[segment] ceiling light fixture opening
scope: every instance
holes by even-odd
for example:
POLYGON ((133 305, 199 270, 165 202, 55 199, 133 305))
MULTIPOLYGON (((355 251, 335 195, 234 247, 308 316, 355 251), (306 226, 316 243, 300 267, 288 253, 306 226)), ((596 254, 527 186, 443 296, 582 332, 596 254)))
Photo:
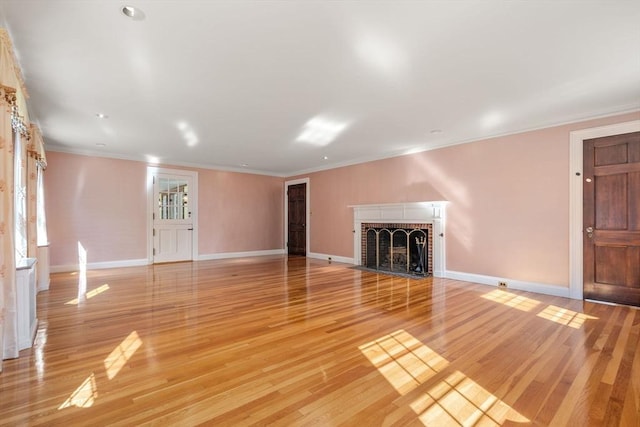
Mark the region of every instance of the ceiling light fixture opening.
POLYGON ((122 7, 121 11, 123 15, 133 20, 139 21, 144 19, 146 15, 142 11, 142 10, 138 8, 133 6, 128 5, 123 7, 122 7))
POLYGON ((103 113, 97 113, 95 114, 97 118, 101 119, 105 119, 109 117, 109 116, 103 113))

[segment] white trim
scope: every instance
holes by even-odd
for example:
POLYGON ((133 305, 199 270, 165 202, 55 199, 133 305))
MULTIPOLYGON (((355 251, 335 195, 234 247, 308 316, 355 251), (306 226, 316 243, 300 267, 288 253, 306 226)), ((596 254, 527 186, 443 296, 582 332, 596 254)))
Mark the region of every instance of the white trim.
POLYGON ((111 153, 100 150, 83 149, 59 145, 52 142, 47 141, 47 151, 100 158, 106 158, 122 160, 136 161, 144 163, 152 167, 160 167, 160 164, 164 166, 194 168, 210 170, 223 171, 279 177, 293 176, 293 173, 279 173, 270 171, 220 165, 199 163, 185 162, 161 159, 161 163, 149 163, 147 155, 128 155, 116 153, 111 153))
POLYGON ((230 252, 210 254, 204 254, 199 256, 198 261, 214 260, 236 258, 254 257, 259 256, 279 255, 283 255, 286 253, 284 249, 275 249, 271 250, 250 251, 244 252, 230 252))
POLYGON ((284 186, 284 250, 287 254, 288 252, 288 187, 292 185, 302 184, 302 183, 306 184, 306 223, 305 230, 306 234, 305 239, 305 254, 310 254, 310 235, 311 223, 310 218, 311 214, 310 207, 310 177, 287 181, 285 181, 284 186))
POLYGON ((569 290, 566 286, 558 285, 553 285, 523 281, 500 277, 490 276, 468 273, 453 271, 447 271, 445 278, 493 286, 497 287, 499 282, 506 282, 508 287, 504 290, 512 289, 548 295, 563 297, 569 297, 569 290))
POLYGON ((583 299, 583 236, 582 232, 583 224, 583 140, 640 131, 640 119, 627 122, 580 130, 570 132, 570 168, 569 172, 570 186, 569 250, 570 261, 569 270, 569 294, 572 299, 583 299))
MULTIPOLYGON (((130 259, 128 260, 121 260, 101 262, 87 263, 86 269, 89 270, 128 267, 143 266, 149 265, 149 261, 146 259, 130 259)), ((50 272, 53 273, 70 272, 79 271, 79 264, 67 264, 65 265, 56 265, 50 267, 50 272)))
POLYGON ((189 203, 192 215, 191 216, 193 232, 192 235, 192 256, 191 260, 198 260, 198 236, 199 232, 198 223, 198 172, 187 170, 162 168, 153 166, 147 166, 147 256, 148 264, 152 264, 154 260, 153 257, 153 228, 154 226, 153 215, 155 208, 153 177, 159 174, 179 175, 188 176, 191 180, 191 187, 189 190, 189 203))
POLYGON ((432 224, 433 242, 433 277, 445 277, 446 269, 445 223, 447 201, 426 201, 424 202, 379 204, 356 205, 347 206, 354 209, 354 252, 353 265, 361 265, 361 239, 362 223, 421 223, 432 224))
POLYGON ((350 264, 354 265, 354 258, 340 256, 318 253, 314 253, 307 253, 307 257, 315 259, 326 260, 332 262, 336 262, 350 264))

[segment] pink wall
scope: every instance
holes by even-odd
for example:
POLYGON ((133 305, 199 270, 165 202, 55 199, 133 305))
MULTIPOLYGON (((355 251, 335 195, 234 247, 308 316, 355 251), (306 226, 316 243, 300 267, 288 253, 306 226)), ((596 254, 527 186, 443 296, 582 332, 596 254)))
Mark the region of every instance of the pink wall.
POLYGON ((78 264, 78 241, 87 251, 87 263, 146 258, 146 168, 138 162, 47 152, 48 165, 45 175, 45 193, 48 234, 50 242, 50 260, 52 266, 78 264))
POLYGON ((277 249, 283 249, 284 178, 211 170, 198 170, 199 180, 199 254, 211 254, 225 252, 238 252, 277 249))
MULTIPOLYGON (((146 183, 147 165, 142 162, 91 157, 55 152, 47 152, 48 166, 45 175, 45 190, 47 219, 49 231, 51 266, 72 266, 78 263, 78 241, 87 251, 87 263, 147 259, 147 253, 147 202, 146 183)), ((283 249, 283 178, 230 172, 196 169, 198 173, 199 201, 199 256, 227 252, 283 249)))
POLYGON ((500 277, 531 282, 568 286, 569 276, 569 131, 638 119, 639 113, 630 114, 485 140, 451 147, 288 178, 310 177, 311 195, 311 252, 353 257, 353 212, 347 205, 363 204, 447 200, 447 270, 500 277))

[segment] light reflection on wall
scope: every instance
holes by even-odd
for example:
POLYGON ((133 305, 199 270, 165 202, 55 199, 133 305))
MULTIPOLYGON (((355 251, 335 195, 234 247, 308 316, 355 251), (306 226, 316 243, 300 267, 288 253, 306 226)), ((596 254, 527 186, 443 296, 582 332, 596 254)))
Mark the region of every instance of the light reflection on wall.
POLYGON ((80 301, 84 296, 86 292, 87 280, 87 252, 79 240, 78 242, 78 263, 79 267, 78 288, 78 292, 77 297, 80 301))
POLYGON ((419 154, 413 154, 408 157, 412 162, 410 169, 416 171, 416 176, 421 180, 410 183, 412 186, 431 185, 438 193, 434 198, 449 201, 452 208, 457 214, 448 217, 446 226, 449 231, 447 239, 454 238, 471 254, 474 249, 476 231, 472 225, 474 214, 473 198, 469 190, 468 185, 449 173, 436 162, 428 159, 427 155, 419 154))

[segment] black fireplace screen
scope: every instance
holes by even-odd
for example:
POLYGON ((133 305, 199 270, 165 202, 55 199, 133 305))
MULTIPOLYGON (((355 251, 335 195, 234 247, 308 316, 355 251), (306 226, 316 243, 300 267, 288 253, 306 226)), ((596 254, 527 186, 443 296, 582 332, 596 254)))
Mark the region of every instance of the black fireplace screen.
POLYGON ((366 268, 399 273, 422 275, 427 275, 428 271, 427 253, 429 249, 428 244, 428 236, 429 230, 417 228, 412 229, 388 227, 365 227, 366 241, 364 259, 366 268))

